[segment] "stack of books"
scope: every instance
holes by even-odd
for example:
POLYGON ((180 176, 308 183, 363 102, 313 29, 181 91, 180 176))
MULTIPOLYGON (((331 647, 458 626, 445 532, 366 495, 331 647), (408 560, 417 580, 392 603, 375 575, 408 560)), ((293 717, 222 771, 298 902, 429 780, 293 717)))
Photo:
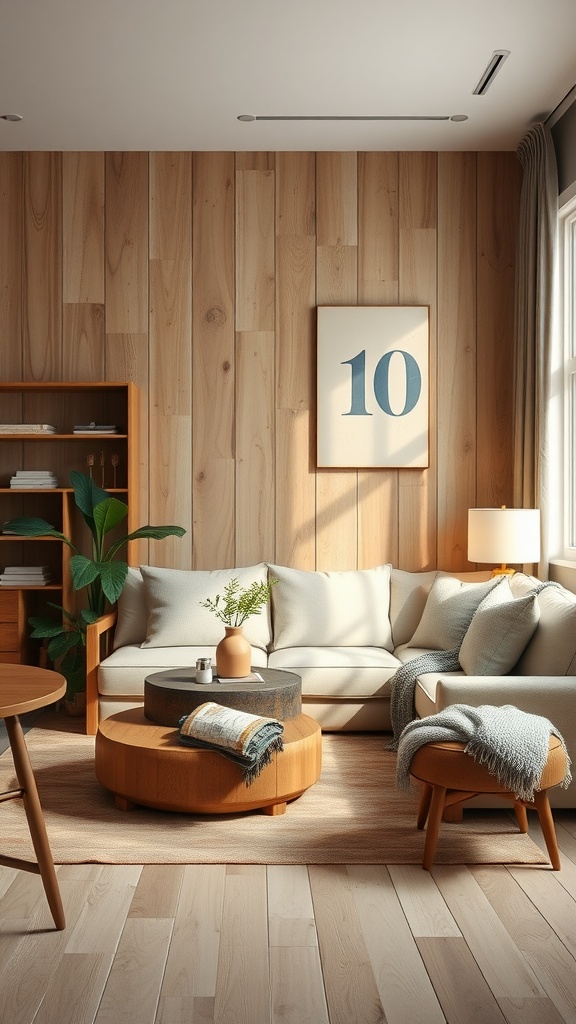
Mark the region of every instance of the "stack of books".
POLYGON ((46 470, 19 470, 11 477, 10 484, 10 489, 51 489, 58 487, 58 480, 53 472, 46 470))
POLYGON ((36 423, 31 424, 21 423, 12 424, 8 423, 0 423, 0 434, 35 434, 56 433, 56 427, 48 424, 36 423))
POLYGON ((107 425, 97 424, 94 420, 90 424, 84 425, 75 425, 73 429, 73 434, 117 434, 117 426, 108 424, 107 425))
POLYGON ((0 587, 15 586, 19 587, 26 586, 32 586, 36 587, 45 585, 51 581, 52 575, 47 565, 40 566, 6 566, 0 576, 0 587))

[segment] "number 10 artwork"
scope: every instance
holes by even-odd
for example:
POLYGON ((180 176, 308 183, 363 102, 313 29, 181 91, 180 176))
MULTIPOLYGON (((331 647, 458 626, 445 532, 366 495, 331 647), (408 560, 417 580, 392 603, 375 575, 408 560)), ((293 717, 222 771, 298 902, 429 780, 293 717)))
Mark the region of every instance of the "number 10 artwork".
POLYGON ((317 467, 360 468, 424 468, 428 466, 429 398, 429 306, 322 306, 317 311, 317 467))

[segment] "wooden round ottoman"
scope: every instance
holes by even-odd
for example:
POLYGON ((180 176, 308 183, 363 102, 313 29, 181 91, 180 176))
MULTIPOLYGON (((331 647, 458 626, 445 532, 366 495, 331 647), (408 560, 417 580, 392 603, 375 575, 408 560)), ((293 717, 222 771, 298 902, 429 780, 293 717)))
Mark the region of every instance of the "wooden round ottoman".
POLYGON ((413 756, 410 769, 411 776, 424 784, 417 819, 417 828, 423 829, 428 819, 422 868, 429 870, 433 862, 444 808, 456 803, 461 803, 481 794, 495 794, 512 801, 521 833, 528 833, 527 807, 536 810, 553 870, 560 870, 561 866, 553 819, 546 791, 563 781, 566 771, 566 757, 560 740, 551 734, 547 762, 540 781, 540 789, 534 793, 534 803, 529 803, 517 798, 514 793, 505 790, 487 768, 465 752, 465 744, 458 742, 435 742, 424 745, 413 756))

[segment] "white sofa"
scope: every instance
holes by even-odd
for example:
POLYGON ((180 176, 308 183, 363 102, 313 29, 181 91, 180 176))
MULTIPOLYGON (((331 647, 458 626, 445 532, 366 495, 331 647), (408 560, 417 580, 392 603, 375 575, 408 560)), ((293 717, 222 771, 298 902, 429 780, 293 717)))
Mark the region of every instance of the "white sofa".
MULTIPOLYGON (((503 580, 496 595, 488 573, 405 572, 386 565, 366 570, 327 573, 306 571, 262 563, 254 566, 209 572, 166 569, 146 566, 131 570, 117 609, 87 630, 87 730, 94 733, 100 718, 143 703, 145 676, 163 669, 194 665, 198 656, 215 656, 215 646, 223 634, 223 626, 200 602, 215 595, 235 576, 244 587, 255 580, 275 579, 270 605, 246 621, 244 631, 253 649, 252 666, 294 670, 302 679, 303 710, 319 721, 324 730, 390 731, 390 680, 401 664, 428 650, 449 649, 461 628, 467 632, 461 649, 461 663, 468 669, 447 673, 431 672, 418 677, 414 695, 415 712, 424 717, 454 703, 478 704, 510 704, 547 717, 559 728, 576 763, 576 596, 555 585, 533 594, 540 581, 520 573, 503 580)), ((555 790, 551 800, 556 806, 576 807, 575 783, 567 790, 555 790)))

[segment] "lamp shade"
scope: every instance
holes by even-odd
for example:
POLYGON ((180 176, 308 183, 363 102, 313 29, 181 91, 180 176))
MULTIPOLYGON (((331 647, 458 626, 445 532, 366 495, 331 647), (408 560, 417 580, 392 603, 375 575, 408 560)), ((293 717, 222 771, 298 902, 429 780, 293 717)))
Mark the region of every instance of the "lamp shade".
POLYGON ((514 509, 504 508, 477 508, 468 510, 468 558, 470 562, 485 563, 537 563, 540 557, 540 513, 538 509, 514 509))

